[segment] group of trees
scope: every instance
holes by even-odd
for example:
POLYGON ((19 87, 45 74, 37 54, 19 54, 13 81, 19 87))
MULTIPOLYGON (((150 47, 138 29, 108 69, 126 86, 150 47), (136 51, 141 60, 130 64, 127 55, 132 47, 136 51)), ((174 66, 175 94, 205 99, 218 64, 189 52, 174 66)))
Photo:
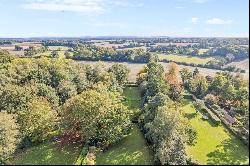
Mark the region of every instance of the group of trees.
POLYGON ((47 46, 43 46, 40 48, 36 48, 32 46, 33 47, 29 47, 29 48, 24 50, 24 55, 27 57, 32 57, 40 53, 44 53, 44 52, 48 51, 48 47, 47 46))
POLYGON ((79 135, 79 141, 83 143, 87 143, 104 148, 120 140, 123 136, 127 134, 130 128, 130 119, 131 113, 126 106, 121 103, 123 99, 121 95, 124 83, 126 82, 129 70, 123 65, 116 64, 107 69, 100 65, 96 66, 82 65, 70 60, 41 58, 33 59, 16 58, 6 52, 0 52, 0 150, 0 163, 4 163, 17 148, 23 148, 32 144, 42 142, 54 136, 53 133, 59 133, 61 139, 71 143, 71 137, 79 135), (70 138, 66 136, 70 133, 70 138))
POLYGON ((174 165, 185 164, 189 161, 186 155, 186 149, 185 151, 186 144, 193 144, 196 137, 196 132, 182 114, 180 107, 181 93, 181 84, 177 77, 178 72, 178 67, 176 64, 172 64, 168 72, 165 75, 163 66, 159 64, 154 61, 150 61, 147 66, 138 74, 137 83, 139 84, 143 101, 142 105, 144 106, 143 113, 140 117, 139 120, 142 129, 148 142, 152 145, 154 151, 154 155, 156 163, 166 165, 174 165))
POLYGON ((127 62, 143 63, 147 63, 152 55, 150 53, 146 52, 142 49, 126 50, 117 50, 112 48, 96 47, 98 46, 88 45, 80 45, 82 46, 74 47, 74 54, 72 57, 72 59, 77 60, 91 60, 95 61, 100 60, 108 61, 127 62))
POLYGON ((193 72, 186 68, 184 68, 180 72, 184 87, 192 93, 197 97, 204 100, 207 104, 211 105, 215 104, 229 111, 230 115, 237 118, 242 124, 245 129, 248 129, 249 117, 248 118, 249 110, 249 88, 248 81, 245 80, 242 75, 238 74, 231 74, 227 72, 220 72, 216 74, 213 78, 209 76, 205 77, 199 73, 198 68, 193 72))

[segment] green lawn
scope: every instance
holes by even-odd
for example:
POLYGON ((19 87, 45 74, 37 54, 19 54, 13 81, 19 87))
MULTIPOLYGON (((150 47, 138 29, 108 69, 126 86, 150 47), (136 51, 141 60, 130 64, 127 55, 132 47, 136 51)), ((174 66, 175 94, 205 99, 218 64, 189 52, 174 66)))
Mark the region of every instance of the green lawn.
POLYGON ((182 110, 185 112, 185 116, 190 120, 191 124, 196 130, 198 133, 197 143, 193 146, 187 146, 187 152, 189 156, 191 156, 202 164, 247 164, 249 163, 249 151, 248 147, 243 144, 240 140, 235 137, 222 125, 217 126, 212 123, 214 122, 203 120, 201 113, 196 114, 196 111, 193 104, 191 100, 186 100, 182 110))
POLYGON ((212 57, 206 58, 194 56, 195 57, 184 55, 176 55, 170 54, 172 55, 162 54, 158 54, 160 60, 167 59, 167 60, 171 60, 177 62, 195 63, 196 64, 205 64, 211 60, 215 59, 212 57))
MULTIPOLYGON (((133 124, 132 127, 131 133, 121 141, 117 144, 113 146, 107 151, 106 152, 97 154, 96 161, 97 165, 149 165, 153 164, 152 160, 153 161, 151 152, 148 148, 146 144, 146 142, 143 135, 136 124, 133 124)), ((126 87, 124 91, 124 96, 126 97, 126 101, 124 103, 131 109, 139 109, 140 101, 139 91, 137 87, 126 87)))
POLYGON ((107 151, 103 153, 99 153, 96 158, 96 164, 99 165, 149 165, 153 164, 152 161, 152 155, 148 149, 143 135, 136 124, 133 124, 132 129, 130 135, 129 135, 117 144, 112 147, 107 151))
POLYGON ((71 147, 61 148, 56 145, 56 143, 49 142, 45 143, 44 143, 37 146, 31 147, 26 150, 25 151, 18 154, 14 157, 13 161, 10 161, 11 164, 16 165, 72 165, 77 159, 79 155, 81 150, 81 146, 71 147))
POLYGON ((127 87, 125 88, 123 93, 126 98, 126 101, 125 99, 124 104, 128 106, 131 109, 136 109, 140 108, 140 104, 141 100, 139 88, 137 87, 127 87))

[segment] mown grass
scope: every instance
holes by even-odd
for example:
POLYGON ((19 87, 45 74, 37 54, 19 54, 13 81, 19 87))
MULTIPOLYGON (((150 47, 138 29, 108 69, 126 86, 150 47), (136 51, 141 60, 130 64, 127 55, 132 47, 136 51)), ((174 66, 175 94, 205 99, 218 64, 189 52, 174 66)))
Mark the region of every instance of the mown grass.
POLYGON ((72 165, 77 159, 79 155, 81 150, 81 146, 69 146, 62 148, 58 146, 55 142, 48 142, 35 146, 31 147, 24 151, 17 154, 10 163, 10 164, 17 165, 72 165))
POLYGON ((166 59, 167 60, 171 60, 177 62, 184 62, 188 63, 201 64, 205 64, 211 60, 215 59, 212 57, 203 57, 205 58, 201 57, 193 56, 181 55, 177 55, 169 54, 171 55, 163 54, 158 54, 160 60, 166 59))
POLYGON ((196 130, 198 134, 198 137, 194 146, 187 146, 187 152, 189 156, 196 160, 201 164, 209 164, 213 165, 230 164, 249 164, 249 151, 248 147, 244 145, 241 141, 234 136, 222 125, 216 126, 213 122, 209 120, 207 121, 202 119, 202 114, 199 112, 197 113, 191 100, 186 100, 184 105, 182 108, 184 112, 186 117, 190 120, 191 124, 196 130))
POLYGON ((147 146, 144 138, 143 135, 136 124, 133 124, 131 132, 129 135, 117 144, 113 146, 107 151, 103 153, 99 153, 96 158, 96 164, 99 165, 151 165, 152 163, 152 155, 149 150, 147 146))
MULTIPOLYGON (((110 148, 108 151, 101 153, 97 154, 96 160, 96 164, 99 165, 151 165, 153 164, 153 160, 151 152, 147 146, 143 135, 136 124, 132 125, 131 133, 126 137, 118 143, 110 148)), ((129 108, 133 110, 135 109, 139 109, 140 103, 140 98, 139 91, 137 87, 126 87, 124 91, 124 97, 125 95, 126 99, 124 102, 129 108)))

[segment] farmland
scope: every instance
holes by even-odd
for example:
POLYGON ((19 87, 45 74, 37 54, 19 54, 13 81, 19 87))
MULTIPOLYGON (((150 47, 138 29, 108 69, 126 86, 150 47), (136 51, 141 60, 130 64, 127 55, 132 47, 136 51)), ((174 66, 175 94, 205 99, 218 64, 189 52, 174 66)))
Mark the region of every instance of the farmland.
POLYGON ((178 62, 194 63, 195 64, 205 64, 211 60, 215 59, 212 57, 206 58, 194 56, 195 57, 183 55, 176 55, 170 54, 172 55, 159 54, 159 59, 162 60, 164 59, 173 61, 178 62))
MULTIPOLYGON (((132 82, 136 81, 136 78, 139 71, 142 70, 145 65, 146 64, 140 64, 132 63, 122 62, 117 64, 122 64, 128 67, 128 69, 130 69, 129 77, 129 81, 133 81, 132 82)), ((110 62, 86 61, 82 61, 78 63, 93 65, 94 66, 98 64, 101 64, 107 67, 109 67, 118 62, 110 62)), ((220 70, 209 69, 205 68, 198 68, 201 74, 213 76, 218 72, 220 72, 220 70)), ((181 68, 189 68, 190 70, 194 70, 195 68, 195 67, 180 65, 178 66, 181 68)), ((169 63, 161 63, 166 70, 169 66, 169 63)), ((249 77, 249 75, 245 73, 244 76, 247 80, 249 77)))

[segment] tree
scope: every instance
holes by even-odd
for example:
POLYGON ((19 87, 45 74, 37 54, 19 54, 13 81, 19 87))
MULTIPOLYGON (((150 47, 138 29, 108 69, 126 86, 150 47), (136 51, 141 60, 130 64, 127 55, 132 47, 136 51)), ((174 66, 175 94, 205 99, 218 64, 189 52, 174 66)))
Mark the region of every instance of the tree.
POLYGON ((57 89, 59 98, 60 98, 60 103, 63 103, 68 99, 76 95, 77 94, 77 90, 75 84, 69 81, 68 81, 64 80, 66 81, 61 81, 59 84, 59 85, 57 89))
POLYGON ((9 113, 15 113, 25 107, 28 102, 33 98, 36 97, 36 89, 30 86, 23 86, 23 87, 16 85, 8 84, 4 86, 1 86, 0 89, 0 110, 4 110, 8 112, 9 113))
POLYGON ((18 122, 20 125, 20 130, 23 136, 32 142, 40 142, 46 140, 49 134, 54 128, 55 127, 56 113, 54 110, 52 110, 51 106, 47 100, 42 98, 38 98, 40 99, 35 99, 31 101, 27 104, 27 108, 22 111, 21 110, 18 114, 18 122))
POLYGON ((153 122, 147 135, 152 137, 154 144, 155 142, 156 150, 156 155, 155 157, 159 160, 162 165, 185 165, 186 163, 186 159, 185 144, 186 138, 185 129, 182 123, 181 122, 181 118, 180 111, 173 103, 169 103, 158 109, 157 114, 153 122))
POLYGON ((201 75, 196 75, 193 80, 191 80, 190 84, 190 88, 191 92, 195 94, 198 97, 202 98, 206 93, 208 89, 208 86, 207 81, 205 77, 201 75))
POLYGON ((182 82, 185 87, 188 87, 188 85, 192 77, 193 76, 191 71, 187 68, 183 68, 182 70, 181 68, 180 75, 181 73, 182 82))
POLYGON ((10 54, 9 52, 4 50, 0 50, 0 64, 9 63, 15 59, 15 56, 10 54))
POLYGON ((166 82, 170 85, 169 94, 170 98, 174 100, 180 100, 182 97, 182 90, 181 83, 180 83, 178 78, 179 72, 179 68, 177 64, 175 63, 170 63, 169 69, 165 76, 166 78, 166 82))
POLYGON ((19 125, 16 122, 16 116, 2 112, 0 112, 0 165, 5 163, 6 160, 13 154, 16 149, 18 144, 20 141, 19 125))
POLYGON ((21 51, 22 49, 23 48, 17 45, 15 45, 15 51, 21 51))
POLYGON ((58 51, 52 51, 51 53, 51 57, 54 58, 58 58, 59 56, 59 55, 58 51))
POLYGON ((200 73, 197 67, 196 67, 194 71, 193 72, 193 78, 200 73))
POLYGON ((207 94, 205 97, 205 103, 209 105, 212 105, 217 104, 218 101, 217 100, 216 96, 215 96, 212 94, 207 94))
POLYGON ((81 94, 70 99, 65 103, 63 107, 62 118, 62 124, 66 131, 66 132, 70 131, 73 133, 79 133, 83 142, 92 144, 96 146, 107 147, 112 144, 123 138, 124 135, 128 132, 130 124, 130 112, 121 102, 121 97, 119 93, 113 92, 108 92, 106 87, 100 86, 92 90, 88 90, 81 93, 81 94))
POLYGON ((128 76, 130 71, 129 70, 125 65, 119 64, 115 64, 111 66, 108 70, 108 72, 110 72, 114 74, 116 79, 120 85, 122 85, 128 80, 128 76))

